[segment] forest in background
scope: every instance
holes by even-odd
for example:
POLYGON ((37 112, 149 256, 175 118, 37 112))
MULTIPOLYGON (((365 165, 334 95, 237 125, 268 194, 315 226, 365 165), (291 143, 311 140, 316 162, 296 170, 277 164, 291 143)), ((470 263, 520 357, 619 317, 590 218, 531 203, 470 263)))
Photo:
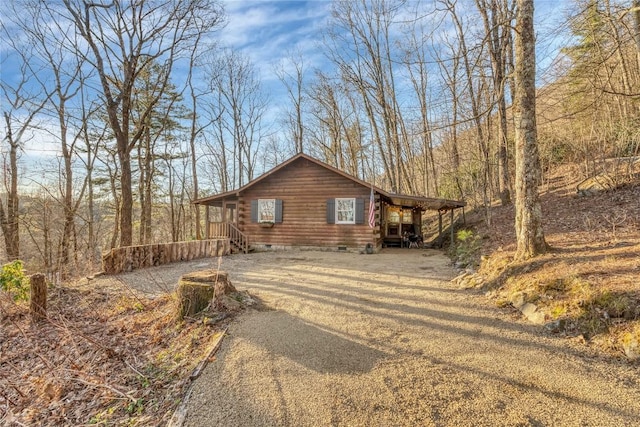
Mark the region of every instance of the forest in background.
MULTIPOLYGON (((303 56, 293 51, 289 59, 273 67, 288 96, 288 103, 275 107, 250 57, 217 43, 226 21, 221 3, 205 0, 119 2, 103 6, 67 0, 61 3, 15 1, 3 21, 3 69, 8 61, 19 65, 17 76, 2 76, 3 187, 0 213, 6 259, 24 259, 28 269, 68 276, 99 266, 101 251, 115 246, 196 239, 204 219, 190 202, 197 197, 237 188, 297 152, 304 152, 389 191, 465 200, 471 207, 483 209, 489 223, 493 203, 509 204, 513 197, 514 126, 510 107, 514 88, 514 0, 359 1, 335 1, 320 45, 330 67, 320 70, 308 66, 303 56), (38 163, 21 161, 24 148, 36 131, 45 133, 57 144, 56 155, 38 163)), ((552 62, 538 78, 537 110, 541 174, 563 163, 580 163, 585 178, 594 174, 601 159, 640 156, 640 0, 579 0, 567 2, 566 19, 549 34, 537 32, 538 44, 562 44, 552 62)))

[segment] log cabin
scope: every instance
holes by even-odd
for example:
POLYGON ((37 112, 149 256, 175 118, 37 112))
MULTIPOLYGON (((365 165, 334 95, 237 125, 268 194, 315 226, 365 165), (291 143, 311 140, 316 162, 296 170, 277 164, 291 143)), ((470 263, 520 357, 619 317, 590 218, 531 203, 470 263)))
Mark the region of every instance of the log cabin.
POLYGON ((401 246, 407 242, 406 236, 421 234, 422 213, 428 209, 438 210, 440 214, 460 208, 466 204, 459 201, 390 193, 335 168, 301 152, 238 189, 198 199, 192 203, 206 207, 206 221, 205 238, 228 238, 233 251, 246 253, 252 250, 286 249, 294 247, 305 248, 320 248, 338 250, 365 250, 375 253, 384 246, 401 246))

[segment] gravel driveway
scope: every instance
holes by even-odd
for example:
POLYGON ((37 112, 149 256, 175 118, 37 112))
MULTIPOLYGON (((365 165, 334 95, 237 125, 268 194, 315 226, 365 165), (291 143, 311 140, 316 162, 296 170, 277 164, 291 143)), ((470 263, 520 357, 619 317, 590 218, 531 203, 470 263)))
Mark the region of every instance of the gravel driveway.
POLYGON ((510 314, 491 307, 483 297, 455 287, 449 281, 454 274, 447 259, 435 250, 391 250, 373 255, 327 252, 277 252, 223 257, 221 268, 228 271, 234 285, 240 290, 247 289, 264 303, 260 310, 250 309, 233 322, 218 354, 194 384, 185 425, 190 426, 496 426, 500 425, 537 426, 637 426, 640 422, 640 378, 638 368, 585 355, 586 348, 563 338, 549 337, 510 314))

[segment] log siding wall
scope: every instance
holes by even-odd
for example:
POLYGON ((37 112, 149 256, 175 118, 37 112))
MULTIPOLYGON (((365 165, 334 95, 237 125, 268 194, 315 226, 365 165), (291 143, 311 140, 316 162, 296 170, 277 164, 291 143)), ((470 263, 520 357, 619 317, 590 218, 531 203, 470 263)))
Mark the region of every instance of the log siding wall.
POLYGON ((368 226, 366 218, 369 207, 370 188, 364 186, 305 159, 294 162, 245 190, 242 195, 242 202, 239 201, 239 208, 243 214, 238 226, 250 237, 251 245, 296 246, 310 246, 336 248, 343 246, 350 248, 362 248, 368 243, 375 244, 373 230, 368 226), (364 199, 365 220, 363 224, 328 224, 326 216, 327 198, 355 198, 364 199), (251 199, 282 199, 283 207, 282 223, 278 223, 269 229, 251 221, 251 199))

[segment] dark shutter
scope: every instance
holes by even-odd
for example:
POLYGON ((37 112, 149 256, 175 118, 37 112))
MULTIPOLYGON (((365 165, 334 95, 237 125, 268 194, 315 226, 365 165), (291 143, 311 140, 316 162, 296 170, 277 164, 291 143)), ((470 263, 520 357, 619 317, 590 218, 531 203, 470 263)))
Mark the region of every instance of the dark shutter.
POLYGON ((258 222, 258 201, 256 198, 255 200, 251 200, 251 214, 250 212, 251 218, 251 222, 255 223, 258 222))
POLYGON ((283 204, 282 200, 276 198, 275 203, 275 223, 282 223, 283 209, 283 204))
POLYGON ((356 199, 355 222, 357 224, 364 224, 364 210, 365 200, 363 199, 357 198, 359 199, 356 199))
POLYGON ((335 199, 328 199, 327 202, 327 223, 330 224, 335 224, 335 199))

